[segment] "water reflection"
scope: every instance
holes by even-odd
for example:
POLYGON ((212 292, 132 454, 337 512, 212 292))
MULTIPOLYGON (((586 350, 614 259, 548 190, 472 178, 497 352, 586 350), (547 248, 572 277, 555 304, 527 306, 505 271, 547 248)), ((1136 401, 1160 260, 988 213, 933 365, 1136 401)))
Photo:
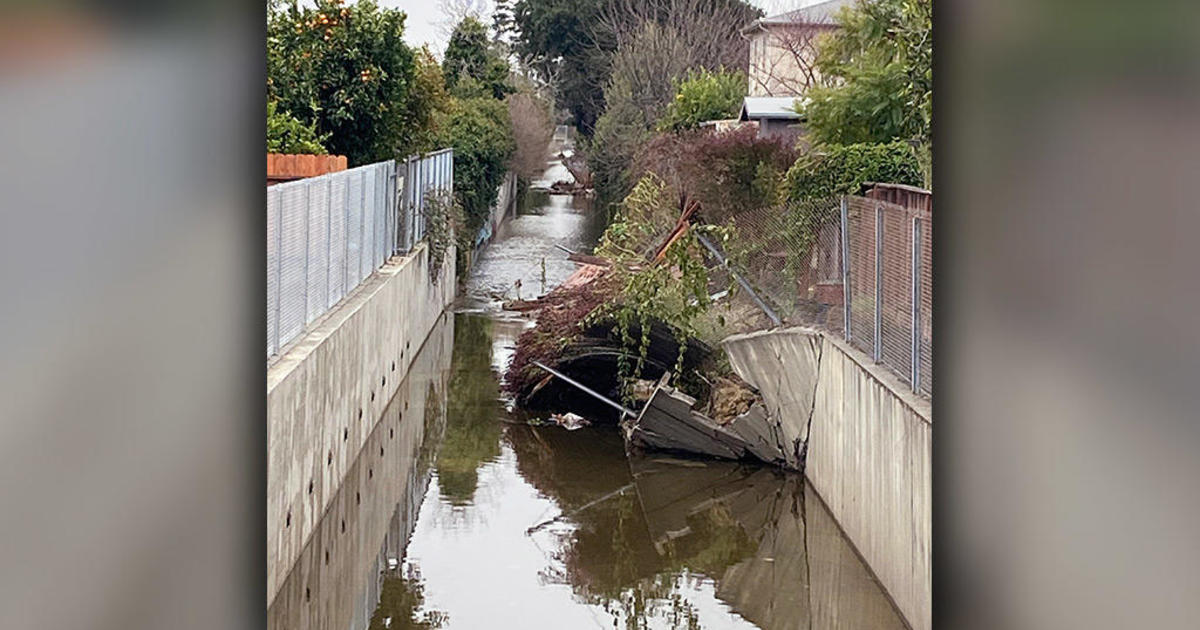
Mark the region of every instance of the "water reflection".
POLYGON ((435 327, 417 355, 407 378, 403 381, 342 480, 341 485, 267 611, 268 627, 273 630, 302 630, 310 628, 359 630, 370 626, 378 601, 396 605, 394 580, 429 484, 430 468, 437 454, 446 421, 447 397, 455 326, 452 319, 444 316, 435 327))
POLYGON ((499 401, 499 362, 488 354, 505 345, 487 336, 515 337, 511 324, 460 314, 446 441, 408 549, 404 568, 422 575, 424 604, 415 607, 416 618, 436 612, 445 628, 527 628, 535 617, 537 627, 710 628, 904 628, 902 621, 816 496, 799 476, 747 465, 635 455, 627 458, 622 440, 612 428, 594 427, 569 432, 558 427, 518 424, 499 401), (449 452, 455 466, 441 465, 449 452))
POLYGON ((456 316, 456 343, 454 347, 450 388, 453 393, 448 402, 448 422, 436 463, 439 490, 443 499, 453 505, 465 505, 472 501, 477 485, 477 470, 480 465, 499 456, 501 427, 497 420, 504 411, 500 401, 498 384, 492 373, 492 319, 461 314, 456 316))
POLYGON ((445 614, 439 611, 422 611, 424 600, 422 580, 419 573, 411 569, 404 571, 390 568, 384 575, 378 604, 370 621, 370 630, 382 630, 386 628, 401 630, 431 630, 444 627, 447 620, 445 614))

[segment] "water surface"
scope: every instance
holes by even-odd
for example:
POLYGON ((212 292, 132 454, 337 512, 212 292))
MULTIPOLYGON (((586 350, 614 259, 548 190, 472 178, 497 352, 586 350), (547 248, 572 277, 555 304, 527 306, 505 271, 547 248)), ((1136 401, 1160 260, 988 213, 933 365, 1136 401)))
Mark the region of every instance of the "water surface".
POLYGON ((556 426, 528 426, 520 414, 508 413, 501 398, 495 348, 511 343, 521 326, 476 314, 459 314, 456 323, 456 345, 445 436, 403 562, 405 574, 419 576, 424 602, 417 612, 447 628, 904 628, 902 621, 815 494, 799 476, 753 465, 684 459, 663 455, 627 455, 621 439, 612 427, 591 427, 571 432, 556 426))
POLYGON ((581 253, 589 253, 603 230, 603 217, 592 211, 591 200, 583 196, 551 195, 532 189, 515 217, 502 225, 495 238, 481 253, 466 282, 462 307, 496 312, 504 300, 536 298, 563 281, 579 267, 568 259, 568 254, 560 249, 556 245, 581 253))

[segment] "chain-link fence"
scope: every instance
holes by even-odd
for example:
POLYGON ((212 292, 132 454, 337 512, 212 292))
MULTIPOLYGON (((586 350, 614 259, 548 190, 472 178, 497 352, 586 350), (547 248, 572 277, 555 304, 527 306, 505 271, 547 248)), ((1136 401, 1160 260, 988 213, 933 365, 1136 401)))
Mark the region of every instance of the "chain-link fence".
POLYGON ((424 235, 424 197, 430 190, 453 190, 453 155, 449 149, 424 156, 417 156, 402 162, 388 161, 268 187, 267 193, 267 356, 272 356, 303 332, 306 326, 329 310, 393 255, 409 251, 424 235))
POLYGON ((847 195, 843 211, 846 265, 844 281, 848 324, 844 331, 846 339, 854 346, 889 368, 915 390, 927 394, 932 393, 932 238, 931 211, 923 208, 909 208, 879 200, 847 195))
POLYGON ((842 284, 840 238, 840 203, 838 198, 789 203, 739 212, 729 219, 735 234, 727 252, 735 269, 770 312, 761 317, 754 311, 763 309, 740 309, 741 317, 730 322, 731 332, 746 332, 764 327, 764 322, 774 326, 777 319, 782 324, 821 326, 834 331, 842 330, 842 284))
POLYGON ((875 199, 850 196, 788 203, 779 206, 744 211, 732 217, 735 236, 727 252, 735 270, 750 287, 752 295, 740 300, 739 318, 729 322, 725 332, 746 332, 780 324, 817 326, 839 334, 876 361, 888 367, 915 390, 928 395, 932 393, 932 237, 931 212, 928 207, 910 208, 875 199))

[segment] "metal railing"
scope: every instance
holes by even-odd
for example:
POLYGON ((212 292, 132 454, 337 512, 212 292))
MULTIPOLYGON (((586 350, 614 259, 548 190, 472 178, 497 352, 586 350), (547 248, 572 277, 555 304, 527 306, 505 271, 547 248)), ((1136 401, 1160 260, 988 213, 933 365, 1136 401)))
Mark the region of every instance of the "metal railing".
POLYGON ((410 251, 425 236, 424 199, 431 190, 453 190, 453 153, 448 149, 424 156, 415 156, 402 162, 388 161, 267 187, 267 357, 271 357, 304 332, 307 326, 333 307, 393 255, 410 251))
POLYGON ((731 261, 757 297, 766 302, 766 309, 741 310, 742 321, 731 321, 725 332, 747 332, 775 325, 773 320, 780 319, 783 325, 814 325, 839 334, 878 363, 888 368, 915 391, 932 395, 932 229, 930 204, 906 207, 878 199, 848 196, 798 202, 740 212, 731 218, 736 236, 729 246, 731 261))

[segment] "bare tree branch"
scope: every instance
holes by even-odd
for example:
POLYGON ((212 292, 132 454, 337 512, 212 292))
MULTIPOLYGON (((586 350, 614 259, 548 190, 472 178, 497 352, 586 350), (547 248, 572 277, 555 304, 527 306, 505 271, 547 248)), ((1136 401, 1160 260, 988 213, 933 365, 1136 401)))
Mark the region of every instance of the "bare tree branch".
POLYGON ((611 0, 602 8, 592 37, 597 47, 612 50, 628 45, 636 38, 642 37, 647 24, 655 24, 679 39, 687 49, 691 66, 715 70, 722 67, 729 70, 746 70, 748 43, 740 34, 740 29, 756 17, 743 4, 721 0, 611 0))
POLYGON ((749 35, 753 42, 750 47, 749 72, 752 94, 765 96, 786 96, 802 94, 812 87, 829 84, 829 80, 821 76, 815 65, 820 38, 838 27, 830 20, 825 19, 818 21, 798 21, 788 24, 765 24, 749 35))
POLYGON ((439 0, 438 6, 442 17, 433 23, 441 37, 448 40, 453 33, 455 27, 466 17, 475 17, 486 24, 490 22, 493 6, 491 0, 439 0))

